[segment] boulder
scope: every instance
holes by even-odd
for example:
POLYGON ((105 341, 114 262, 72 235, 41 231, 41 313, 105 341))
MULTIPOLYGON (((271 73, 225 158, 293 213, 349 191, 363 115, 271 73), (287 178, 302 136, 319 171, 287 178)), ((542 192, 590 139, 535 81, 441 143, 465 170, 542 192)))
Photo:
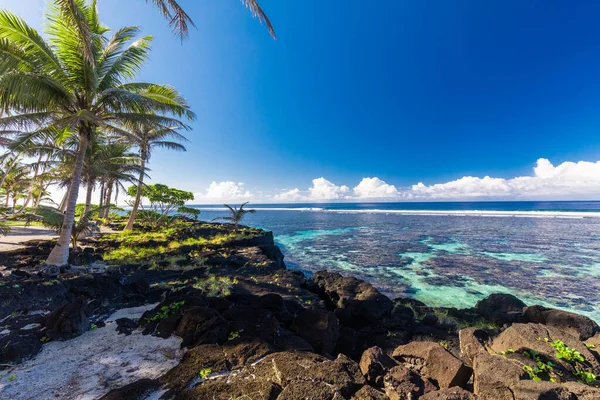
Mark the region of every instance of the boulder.
POLYGON ((321 310, 307 310, 300 313, 294 320, 291 326, 292 331, 312 345, 315 351, 324 355, 334 355, 339 332, 339 323, 337 318, 333 313, 321 310))
POLYGON ((353 397, 350 398, 353 400, 388 400, 389 398, 383 393, 370 386, 364 385, 359 391, 355 393, 353 397))
POLYGON ((135 321, 129 318, 120 318, 115 321, 117 325, 116 329, 119 334, 123 334, 127 336, 131 335, 132 332, 138 327, 138 323, 135 321))
POLYGON ((45 320, 46 336, 54 340, 65 340, 82 334, 90 329, 91 325, 87 313, 88 309, 87 304, 87 299, 83 296, 79 296, 72 302, 64 304, 49 314, 45 320))
POLYGON ((247 305, 235 304, 222 314, 226 319, 230 321, 229 326, 231 331, 239 332, 239 334, 251 337, 257 337, 270 343, 274 343, 276 337, 280 329, 279 323, 272 313, 268 310, 263 308, 259 308, 253 305, 247 305))
POLYGON ((227 321, 222 317, 220 313, 211 308, 199 306, 188 308, 179 321, 174 333, 183 339, 181 346, 186 347, 192 346, 198 344, 221 343, 227 339, 229 332, 229 326, 227 321))
POLYGON ((425 379, 425 380, 415 372, 408 368, 403 366, 395 366, 388 372, 384 378, 384 390, 389 399, 394 400, 411 400, 417 398, 425 393, 437 390, 437 388, 430 382, 425 379))
POLYGON ((568 389, 560 384, 544 381, 523 380, 516 383, 512 388, 515 399, 524 400, 580 400, 574 395, 568 389))
POLYGON ((505 359, 499 355, 491 355, 487 353, 476 354, 473 360, 473 383, 474 393, 482 399, 497 400, 515 400, 511 388, 522 379, 528 379, 526 373, 516 364, 505 359))
POLYGON ((480 315, 486 319, 494 322, 498 324, 510 323, 518 321, 522 314, 523 309, 527 305, 516 297, 510 294, 504 294, 498 293, 496 294, 492 294, 486 298, 477 302, 474 308, 480 315))
POLYGON ((395 304, 388 298, 380 293, 370 284, 361 280, 351 277, 344 277, 337 273, 332 273, 325 271, 319 271, 315 275, 313 279, 316 291, 325 301, 328 306, 333 308, 336 315, 342 324, 354 328, 360 328, 371 324, 380 322, 383 318, 389 317, 395 304))
POLYGON ((581 340, 585 340, 600 332, 600 328, 596 322, 585 316, 561 310, 548 308, 538 305, 524 308, 523 318, 525 322, 538 323, 556 328, 567 332, 581 340))
POLYGON ((378 347, 373 347, 364 351, 361 357, 359 365, 362 372, 369 384, 380 387, 383 386, 383 378, 390 369, 398 364, 378 347))
POLYGON ((456 386, 451 388, 445 389, 438 391, 431 392, 419 398, 421 400, 476 400, 476 396, 472 393, 456 386))
POLYGON ((576 382, 566 382, 562 385, 576 396, 577 400, 596 400, 600 399, 600 387, 593 387, 582 383, 576 382))
POLYGON ((585 360, 585 365, 593 371, 600 372, 600 363, 585 345, 579 339, 564 331, 548 326, 533 323, 525 324, 516 323, 511 326, 504 331, 492 341, 491 348, 497 353, 509 351, 511 349, 518 352, 529 350, 533 350, 544 355, 548 358, 554 358, 555 363, 559 363, 568 368, 571 368, 566 362, 556 359, 555 355, 556 351, 551 345, 550 341, 561 340, 569 347, 579 351, 585 360))
POLYGON ((429 377, 442 389, 454 386, 464 386, 469 380, 472 373, 471 369, 445 349, 440 344, 432 342, 411 342, 409 344, 397 347, 391 356, 405 365, 410 365, 419 371, 420 375, 429 377))
POLYGON ((233 340, 229 341, 222 345, 222 351, 225 358, 230 369, 234 369, 254 362, 273 352, 272 347, 268 343, 256 338, 239 337, 233 340))
POLYGON ((460 357, 472 366, 474 357, 478 354, 487 353, 484 343, 490 340, 489 335, 483 330, 476 328, 466 328, 459 331, 459 335, 460 357))
POLYGON ((282 328, 279 332, 275 339, 274 344, 275 348, 279 351, 298 352, 314 352, 313 347, 305 340, 289 331, 282 328))
POLYGON ((226 400, 241 399, 264 400, 270 400, 277 399, 281 392, 281 388, 272 382, 266 381, 252 381, 248 380, 244 381, 236 379, 230 380, 220 379, 206 381, 191 389, 185 390, 174 397, 175 400, 226 400))

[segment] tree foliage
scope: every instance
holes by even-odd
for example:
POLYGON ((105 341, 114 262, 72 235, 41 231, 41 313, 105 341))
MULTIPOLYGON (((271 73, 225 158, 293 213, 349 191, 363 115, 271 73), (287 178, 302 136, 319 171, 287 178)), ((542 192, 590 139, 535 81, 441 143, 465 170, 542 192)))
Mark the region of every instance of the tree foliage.
MULTIPOLYGON (((163 184, 156 184, 152 185, 146 185, 142 187, 141 195, 143 200, 147 198, 149 205, 144 205, 142 200, 141 207, 141 211, 146 211, 139 214, 147 217, 146 221, 155 227, 167 222, 170 215, 179 208, 184 206, 186 201, 190 201, 194 199, 193 193, 169 187, 163 184)), ((127 189, 127 194, 133 198, 137 195, 138 186, 132 186, 127 189)))

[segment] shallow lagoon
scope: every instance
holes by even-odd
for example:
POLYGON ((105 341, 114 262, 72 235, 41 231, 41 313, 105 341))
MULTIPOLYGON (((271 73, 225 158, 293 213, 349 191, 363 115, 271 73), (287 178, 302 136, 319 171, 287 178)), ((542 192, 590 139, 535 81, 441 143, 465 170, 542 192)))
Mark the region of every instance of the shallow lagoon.
MULTIPOLYGON (((409 296, 435 306, 471 307, 479 299, 496 292, 512 293, 530 304, 541 304, 585 314, 600 322, 600 218, 563 219, 558 218, 499 217, 452 215, 401 215, 393 213, 367 213, 284 210, 261 210, 245 219, 246 224, 274 231, 277 244, 281 246, 289 267, 298 268, 309 273, 322 269, 326 269, 356 276, 372 283, 389 296, 409 296)), ((202 210, 203 220, 218 215, 220 211, 202 210)))

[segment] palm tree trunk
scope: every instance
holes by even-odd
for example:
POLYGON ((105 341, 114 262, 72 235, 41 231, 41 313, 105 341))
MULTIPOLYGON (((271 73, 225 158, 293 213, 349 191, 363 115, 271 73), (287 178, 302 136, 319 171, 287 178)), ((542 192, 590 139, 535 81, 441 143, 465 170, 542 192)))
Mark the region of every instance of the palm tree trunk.
POLYGON ((90 210, 91 208, 91 199, 95 184, 93 180, 90 180, 88 183, 85 203, 85 207, 83 215, 87 214, 90 210))
POLYGON ((67 202, 70 190, 70 186, 69 186, 66 191, 60 204, 59 209, 63 212, 67 211, 66 210, 67 202))
POLYGON ((106 196, 105 203, 106 207, 103 211, 103 218, 108 218, 110 211, 111 200, 113 187, 114 183, 110 181, 107 185, 106 192, 106 196))
POLYGON ((100 192, 99 205, 100 209, 104 204, 105 196, 105 181, 103 178, 100 184, 100 192))
POLYGON ((126 226, 125 226, 124 230, 133 230, 133 223, 136 217, 137 211, 140 203, 142 191, 144 174, 145 174, 145 157, 142 156, 141 163, 140 174, 138 182, 136 198, 128 221, 126 226))
POLYGON ((87 148, 91 134, 91 128, 87 127, 80 127, 79 132, 79 147, 75 164, 75 168, 69 192, 66 211, 59 239, 56 245, 51 252, 45 264, 51 266, 63 266, 68 263, 69 251, 69 245, 71 241, 71 234, 74 221, 74 217, 83 167, 87 148))

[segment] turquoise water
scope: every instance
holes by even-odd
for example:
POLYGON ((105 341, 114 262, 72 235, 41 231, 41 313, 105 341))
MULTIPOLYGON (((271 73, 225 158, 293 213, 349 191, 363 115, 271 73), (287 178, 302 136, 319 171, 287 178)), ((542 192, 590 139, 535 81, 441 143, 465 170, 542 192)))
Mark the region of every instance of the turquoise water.
MULTIPOLYGON (((301 269, 309 274, 321 269, 336 271, 367 280, 391 297, 408 296, 434 306, 471 307, 480 299, 492 293, 512 293, 530 304, 540 304, 582 313, 600 322, 600 218, 568 218, 568 210, 558 218, 539 215, 527 217, 464 215, 406 215, 399 213, 367 212, 363 209, 342 211, 313 210, 262 209, 248 217, 244 223, 274 231, 276 241, 281 247, 289 267, 301 269)), ((220 210, 202 210, 206 221, 219 214, 220 210)), ((580 203, 572 206, 573 212, 583 212, 580 203)))

